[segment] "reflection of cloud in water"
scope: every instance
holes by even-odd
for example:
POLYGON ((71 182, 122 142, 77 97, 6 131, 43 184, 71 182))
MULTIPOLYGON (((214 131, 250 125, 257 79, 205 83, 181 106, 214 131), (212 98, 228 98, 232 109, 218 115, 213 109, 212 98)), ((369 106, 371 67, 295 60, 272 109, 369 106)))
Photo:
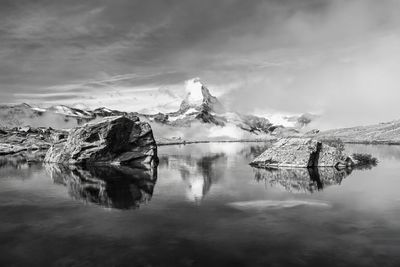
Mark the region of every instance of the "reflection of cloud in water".
POLYGON ((260 169, 254 168, 255 172, 255 179, 258 181, 263 181, 272 187, 282 189, 282 190, 294 193, 312 193, 323 189, 324 187, 332 185, 339 185, 345 177, 351 174, 351 170, 347 169, 339 170, 335 168, 326 167, 324 168, 296 168, 292 169, 288 168, 270 169, 260 169))
POLYGON ((330 204, 322 201, 312 200, 258 200, 254 201, 233 202, 228 204, 230 206, 237 209, 246 211, 247 210, 261 210, 273 208, 277 209, 284 208, 291 208, 299 206, 309 206, 326 208, 331 206, 330 204))
POLYGON ((104 166, 88 167, 84 168, 75 166, 65 166, 53 164, 46 164, 45 167, 48 172, 55 183, 66 185, 69 194, 73 199, 81 200, 87 203, 92 203, 106 207, 121 209, 133 209, 138 208, 140 204, 148 202, 152 198, 153 191, 157 178, 157 169, 137 169, 124 166, 104 166))
POLYGON ((183 155, 161 156, 160 157, 159 167, 178 170, 180 177, 186 184, 186 196, 189 201, 200 202, 210 190, 212 184, 217 182, 223 175, 223 170, 227 168, 223 168, 217 165, 222 165, 226 167, 227 161, 227 156, 223 153, 219 153, 219 154, 203 156, 197 159, 194 155, 183 155))

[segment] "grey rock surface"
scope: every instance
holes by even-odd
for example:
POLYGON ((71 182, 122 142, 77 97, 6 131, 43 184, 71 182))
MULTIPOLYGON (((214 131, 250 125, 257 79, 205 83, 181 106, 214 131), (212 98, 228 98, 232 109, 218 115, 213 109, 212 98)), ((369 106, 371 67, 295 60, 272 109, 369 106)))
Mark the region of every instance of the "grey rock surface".
POLYGON ((49 149, 44 160, 46 162, 68 164, 95 165, 111 164, 122 165, 154 165, 157 161, 157 148, 150 125, 145 122, 135 121, 123 116, 116 116, 114 117, 107 117, 98 122, 88 123, 72 129, 66 141, 52 146, 49 149))
POLYGON ((46 128, 42 127, 38 128, 30 127, 15 127, 11 129, 7 128, 3 128, 0 137, 0 155, 12 155, 24 153, 24 154, 28 154, 32 152, 45 151, 56 141, 60 141, 65 140, 66 136, 68 135, 68 131, 59 130, 55 130, 51 128, 46 128))
POLYGON ((335 167, 341 165, 345 166, 349 164, 351 160, 345 155, 343 153, 342 149, 325 143, 320 142, 314 139, 283 138, 279 140, 270 147, 266 149, 263 153, 252 161, 251 165, 262 167, 305 167, 303 168, 312 167, 335 167))

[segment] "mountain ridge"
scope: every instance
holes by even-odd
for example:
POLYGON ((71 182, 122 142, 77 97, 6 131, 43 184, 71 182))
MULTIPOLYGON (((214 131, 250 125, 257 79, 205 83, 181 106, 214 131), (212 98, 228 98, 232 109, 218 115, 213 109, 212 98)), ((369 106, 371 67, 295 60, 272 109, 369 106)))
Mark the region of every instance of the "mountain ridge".
POLYGON ((15 105, 4 105, 0 106, 0 126, 9 128, 28 125, 37 127, 42 126, 47 126, 55 128, 70 128, 90 121, 109 116, 137 116, 147 120, 151 123, 155 123, 171 127, 186 128, 195 123, 207 124, 213 126, 228 127, 236 127, 241 130, 256 135, 271 133, 280 126, 274 125, 266 118, 253 115, 227 111, 217 97, 213 96, 208 88, 201 82, 199 78, 194 78, 186 82, 186 96, 182 101, 178 110, 174 112, 150 114, 146 114, 135 112, 126 112, 102 107, 94 109, 82 109, 65 105, 54 105, 47 108, 43 108, 32 106, 26 103, 15 105))

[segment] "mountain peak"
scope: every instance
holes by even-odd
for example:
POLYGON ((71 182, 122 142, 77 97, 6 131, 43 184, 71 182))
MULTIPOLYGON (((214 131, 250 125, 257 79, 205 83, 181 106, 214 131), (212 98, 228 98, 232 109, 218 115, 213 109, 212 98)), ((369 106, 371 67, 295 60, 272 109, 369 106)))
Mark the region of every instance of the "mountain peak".
POLYGON ((185 89, 187 93, 186 97, 182 102, 180 107, 180 111, 185 111, 191 108, 198 110, 203 110, 216 112, 220 112, 223 110, 223 106, 216 97, 212 95, 207 87, 202 84, 200 78, 196 77, 185 82, 185 89))
POLYGON ((203 84, 201 83, 200 78, 196 77, 185 82, 185 90, 187 94, 185 100, 188 105, 192 106, 196 105, 197 106, 201 105, 204 97, 202 87, 203 89, 203 84))

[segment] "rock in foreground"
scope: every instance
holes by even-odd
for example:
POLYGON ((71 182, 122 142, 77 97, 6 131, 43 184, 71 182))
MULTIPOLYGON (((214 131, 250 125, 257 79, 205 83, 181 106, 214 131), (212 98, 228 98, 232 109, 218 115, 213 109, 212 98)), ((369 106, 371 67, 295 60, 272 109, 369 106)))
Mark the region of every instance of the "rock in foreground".
POLYGON ((98 122, 92 123, 88 123, 82 126, 74 128, 70 133, 66 141, 52 146, 48 151, 44 161, 46 162, 66 164, 93 165, 116 164, 137 166, 142 165, 154 165, 157 161, 157 147, 153 135, 152 130, 149 124, 138 120, 133 120, 123 116, 117 116, 115 117, 107 117, 98 122))
POLYGON ((314 139, 306 139, 286 138, 278 141, 256 158, 249 164, 259 167, 269 167, 273 168, 280 167, 329 167, 348 166, 352 165, 351 159, 347 156, 343 154, 343 149, 334 145, 323 143, 314 139))

